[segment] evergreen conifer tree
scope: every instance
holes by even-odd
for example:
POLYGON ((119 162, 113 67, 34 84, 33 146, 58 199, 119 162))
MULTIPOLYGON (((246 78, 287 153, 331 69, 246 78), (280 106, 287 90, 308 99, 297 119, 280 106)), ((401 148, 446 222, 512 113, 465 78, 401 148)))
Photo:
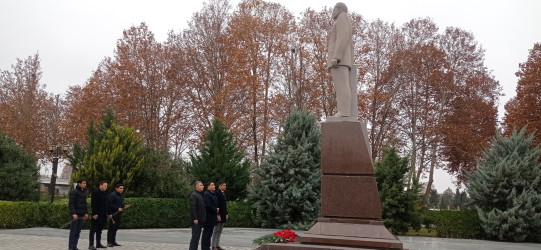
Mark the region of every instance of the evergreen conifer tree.
POLYGON ((307 111, 293 111, 285 120, 283 133, 278 136, 276 143, 271 147, 271 151, 262 163, 260 167, 254 170, 254 182, 250 195, 256 214, 256 219, 264 227, 278 228, 283 227, 305 229, 311 225, 318 218, 320 209, 320 130, 316 123, 316 117, 307 111))
POLYGON ((482 222, 482 226, 487 235, 492 238, 497 238, 501 240, 521 242, 526 241, 539 241, 541 234, 541 167, 539 163, 541 152, 539 146, 531 147, 534 137, 533 133, 527 136, 525 127, 518 132, 514 130, 508 139, 498 134, 493 141, 491 146, 484 154, 483 158, 478 161, 478 169, 469 174, 466 186, 474 204, 478 209, 479 216, 482 222))
POLYGON ((454 197, 453 191, 448 187, 442 194, 440 198, 440 209, 444 210, 448 210, 452 208, 453 207, 454 197))
POLYGON ((91 189, 98 186, 100 181, 108 181, 111 187, 119 183, 125 184, 125 191, 129 196, 133 190, 130 191, 132 181, 135 176, 140 173, 144 158, 141 153, 142 143, 141 139, 138 137, 134 128, 129 126, 123 127, 118 126, 114 121, 114 114, 108 112, 104 117, 103 121, 96 131, 91 123, 89 130, 90 139, 86 151, 80 151, 81 155, 75 155, 70 158, 79 161, 78 157, 83 157, 82 162, 77 162, 78 170, 73 172, 71 182, 75 182, 78 178, 85 178, 87 181, 87 186, 91 189))
POLYGON ((408 171, 409 171, 409 159, 406 157, 403 158, 398 155, 394 147, 384 149, 383 157, 381 161, 376 162, 375 167, 375 174, 382 207, 382 217, 385 225, 393 234, 403 234, 407 232, 410 226, 416 229, 420 229, 420 222, 419 217, 415 209, 415 204, 418 199, 418 185, 413 185, 414 188, 407 190, 405 189, 408 171))
POLYGON ((15 140, 1 131, 0 132, 0 200, 23 201, 37 201, 39 197, 37 190, 39 187, 39 168, 34 157, 27 152, 15 142, 15 140))
POLYGON ((227 198, 231 201, 243 199, 247 196, 246 191, 248 185, 250 181, 249 171, 250 165, 250 161, 246 159, 243 151, 238 148, 236 140, 233 133, 227 130, 226 126, 222 120, 214 118, 212 127, 205 133, 204 144, 200 150, 199 156, 192 152, 190 155, 191 162, 187 164, 187 172, 196 179, 206 183, 210 181, 214 182, 223 181, 227 182, 227 198))
POLYGON ((430 208, 435 209, 437 209, 439 206, 440 196, 437 191, 436 189, 431 189, 429 199, 429 204, 430 208))

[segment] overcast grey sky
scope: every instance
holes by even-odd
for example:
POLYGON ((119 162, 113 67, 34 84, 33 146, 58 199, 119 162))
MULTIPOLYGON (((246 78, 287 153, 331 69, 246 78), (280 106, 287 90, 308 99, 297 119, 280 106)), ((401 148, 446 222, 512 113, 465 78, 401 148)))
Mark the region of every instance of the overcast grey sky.
MULTIPOLYGON (((143 1, 137 0, 0 0, 0 70, 7 70, 19 58, 23 59, 39 51, 43 75, 41 82, 47 85, 47 91, 63 95, 70 85, 83 85, 104 57, 112 56, 117 41, 122 35, 123 30, 145 21, 158 41, 165 41, 168 31, 178 32, 185 28, 193 13, 201 9, 203 1, 165 0, 143 1)), ((519 64, 527 59, 528 51, 537 42, 541 42, 541 1, 537 0, 398 0, 342 0, 350 10, 360 14, 368 20, 380 19, 400 25, 414 18, 431 17, 441 30, 449 26, 458 27, 473 33, 479 43, 485 50, 485 64, 490 69, 503 88, 505 96, 500 99, 500 112, 503 112, 503 106, 515 93, 517 79, 515 75, 519 64)), ((299 1, 294 0, 269 0, 282 4, 297 16, 308 7, 319 11, 323 6, 333 7, 336 1, 322 0, 299 1)), ((436 186, 440 193, 450 185, 450 179, 439 177, 436 186)), ((232 4, 234 9, 240 0, 234 0, 232 4)))

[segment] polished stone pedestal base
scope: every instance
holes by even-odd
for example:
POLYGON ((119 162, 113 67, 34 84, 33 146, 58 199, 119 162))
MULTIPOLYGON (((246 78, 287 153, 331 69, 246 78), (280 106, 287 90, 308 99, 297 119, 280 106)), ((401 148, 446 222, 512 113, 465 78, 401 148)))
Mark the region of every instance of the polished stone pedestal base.
POLYGON ((305 234, 300 235, 296 243, 266 244, 260 248, 264 250, 299 249, 303 250, 314 249, 338 250, 355 249, 403 249, 403 244, 385 228, 381 219, 381 208, 370 150, 367 138, 366 125, 356 121, 346 121, 334 120, 321 123, 321 166, 322 170, 321 185, 321 212, 322 218, 305 234))
POLYGON ((345 219, 333 218, 320 218, 316 224, 307 232, 299 236, 296 244, 290 243, 286 243, 266 244, 261 247, 262 250, 273 250, 296 249, 302 250, 315 249, 335 250, 358 249, 387 249, 400 250, 404 249, 402 242, 388 231, 384 226, 382 221, 370 220, 345 219))

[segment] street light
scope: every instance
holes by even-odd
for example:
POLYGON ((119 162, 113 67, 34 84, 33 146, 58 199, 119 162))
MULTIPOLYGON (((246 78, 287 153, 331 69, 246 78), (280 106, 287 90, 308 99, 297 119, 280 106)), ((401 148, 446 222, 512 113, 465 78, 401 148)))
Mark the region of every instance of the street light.
POLYGON ((53 165, 52 166, 52 172, 50 185, 49 190, 51 194, 51 203, 54 201, 55 189, 56 184, 57 172, 59 158, 63 155, 68 151, 69 147, 68 145, 49 145, 49 151, 52 155, 53 156, 52 161, 53 165))

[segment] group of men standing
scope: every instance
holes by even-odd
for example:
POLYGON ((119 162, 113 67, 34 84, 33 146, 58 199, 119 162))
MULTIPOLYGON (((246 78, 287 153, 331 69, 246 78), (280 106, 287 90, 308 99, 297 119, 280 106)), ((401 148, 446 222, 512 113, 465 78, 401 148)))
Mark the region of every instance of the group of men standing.
MULTIPOLYGON (((107 181, 101 181, 98 188, 92 192, 91 201, 91 208, 92 212, 91 219, 91 226, 89 238, 89 249, 94 250, 97 248, 104 248, 118 246, 122 246, 116 242, 116 234, 120 224, 121 218, 121 212, 127 207, 124 203, 124 197, 123 192, 124 188, 123 184, 117 184, 114 191, 109 194, 106 193, 108 186, 107 181), (101 245, 101 236, 102 230, 107 222, 107 218, 111 218, 111 223, 108 230, 107 237, 107 246, 101 245), (96 240, 96 245, 94 245, 94 236, 96 240)), ((88 211, 86 199, 86 179, 78 179, 76 188, 69 192, 69 207, 72 218, 70 229, 69 244, 69 250, 78 250, 77 245, 82 227, 84 222, 88 216, 88 211)))
MULTIPOLYGON (((189 196, 190 208, 190 222, 192 230, 192 235, 189 250, 197 250, 201 238, 201 250, 214 250, 224 250, 219 244, 224 225, 229 217, 226 202, 227 200, 225 192, 227 186, 226 182, 219 182, 217 191, 214 182, 207 183, 206 191, 201 181, 195 182, 195 191, 189 196)), ((106 193, 108 185, 107 181, 101 181, 98 188, 92 192, 91 201, 91 226, 89 238, 89 249, 103 248, 121 246, 116 241, 116 233, 120 224, 122 211, 129 206, 124 204, 123 184, 117 184, 114 191, 109 194, 106 193), (107 235, 107 246, 101 245, 101 236, 102 230, 107 222, 107 218, 111 219, 107 235)), ((78 250, 77 245, 84 221, 88 218, 88 211, 86 199, 86 180, 78 179, 76 188, 69 192, 69 207, 72 218, 70 229, 69 244, 69 250, 78 250)))
POLYGON ((190 222, 192 230, 192 236, 189 248, 191 250, 197 250, 200 238, 201 238, 201 249, 204 250, 211 250, 224 250, 219 244, 224 224, 228 218, 228 214, 226 201, 227 201, 225 193, 227 186, 226 182, 218 182, 218 188, 217 192, 214 182, 209 182, 205 189, 201 181, 197 181, 195 184, 195 191, 189 196, 190 206, 190 222), (202 238, 201 235, 202 230, 203 231, 202 238))

